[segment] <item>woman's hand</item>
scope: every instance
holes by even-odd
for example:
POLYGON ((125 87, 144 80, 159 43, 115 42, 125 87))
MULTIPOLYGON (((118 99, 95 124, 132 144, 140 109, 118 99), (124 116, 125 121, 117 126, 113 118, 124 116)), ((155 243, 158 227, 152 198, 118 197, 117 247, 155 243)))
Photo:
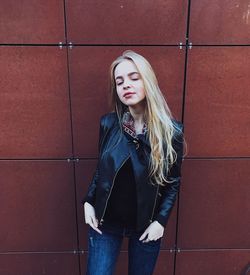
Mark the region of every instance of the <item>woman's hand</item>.
POLYGON ((155 241, 161 237, 162 237, 164 232, 164 227, 157 221, 155 221, 151 223, 144 232, 139 239, 141 242, 141 239, 143 243, 148 242, 153 240, 155 241))
POLYGON ((87 202, 85 202, 84 205, 84 209, 85 223, 90 225, 94 230, 101 234, 103 233, 98 229, 98 220, 96 218, 95 214, 95 210, 93 206, 87 202))

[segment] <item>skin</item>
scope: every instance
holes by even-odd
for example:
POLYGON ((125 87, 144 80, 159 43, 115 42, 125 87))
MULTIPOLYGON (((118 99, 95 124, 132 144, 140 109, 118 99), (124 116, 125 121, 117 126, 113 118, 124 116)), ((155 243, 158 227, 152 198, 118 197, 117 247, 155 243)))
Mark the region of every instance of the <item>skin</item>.
MULTIPOLYGON (((146 101, 146 95, 144 85, 139 72, 133 62, 128 60, 124 60, 116 66, 114 74, 116 85, 117 94, 121 102, 128 106, 129 110, 132 115, 134 119, 134 124, 137 134, 141 133, 142 131, 144 120, 143 122, 143 117, 146 101), (132 94, 127 96, 125 94, 132 91, 132 94)), ((164 231, 164 227, 157 221, 153 221, 146 229, 140 237, 139 240, 146 243, 150 241, 155 240, 163 236, 164 231)), ((94 207, 90 204, 86 202, 84 205, 85 219, 85 223, 88 224, 95 230, 102 235, 102 232, 98 228, 98 220, 96 219, 94 207)))
POLYGON ((137 69, 133 62, 126 60, 117 65, 114 74, 116 85, 117 94, 121 102, 128 106, 129 110, 133 117, 135 122, 135 126, 136 132, 141 132, 143 125, 143 115, 145 107, 146 102, 144 101, 146 96, 143 82, 137 69), (133 94, 125 97, 123 96, 128 92, 132 92, 133 94))

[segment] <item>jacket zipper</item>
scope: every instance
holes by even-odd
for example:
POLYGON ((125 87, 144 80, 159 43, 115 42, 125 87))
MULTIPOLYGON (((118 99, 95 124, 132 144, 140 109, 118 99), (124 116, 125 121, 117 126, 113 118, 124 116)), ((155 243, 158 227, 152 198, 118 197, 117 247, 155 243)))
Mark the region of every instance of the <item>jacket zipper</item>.
POLYGON ((130 154, 123 162, 116 172, 112 182, 112 184, 108 197, 106 201, 105 207, 100 221, 100 224, 101 226, 104 220, 103 218, 107 207, 108 201, 112 192, 112 191, 114 184, 115 179, 117 175, 117 174, 121 168, 128 159, 130 156, 130 154))
POLYGON ((156 205, 157 198, 159 189, 159 184, 156 185, 158 185, 157 188, 156 194, 155 198, 154 205, 151 217, 150 222, 151 224, 153 220, 152 221, 154 213, 154 212, 156 205))

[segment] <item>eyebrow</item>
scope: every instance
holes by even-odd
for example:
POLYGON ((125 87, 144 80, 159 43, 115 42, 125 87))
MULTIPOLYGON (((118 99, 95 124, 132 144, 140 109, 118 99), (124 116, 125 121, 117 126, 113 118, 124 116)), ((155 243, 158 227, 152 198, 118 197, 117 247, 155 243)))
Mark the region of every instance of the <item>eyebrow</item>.
MULTIPOLYGON (((139 73, 137 72, 131 72, 127 75, 130 76, 134 74, 138 74, 139 76, 139 73)), ((122 78, 122 76, 118 76, 114 79, 117 80, 118 78, 122 78)))

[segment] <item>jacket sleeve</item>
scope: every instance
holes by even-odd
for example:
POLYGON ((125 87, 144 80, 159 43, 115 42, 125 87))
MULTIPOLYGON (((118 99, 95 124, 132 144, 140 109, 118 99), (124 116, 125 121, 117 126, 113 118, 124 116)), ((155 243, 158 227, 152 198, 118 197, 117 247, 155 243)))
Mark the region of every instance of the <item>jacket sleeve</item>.
POLYGON ((86 202, 90 203, 90 204, 94 205, 95 197, 96 185, 98 181, 99 177, 99 161, 101 152, 101 148, 103 140, 106 134, 104 133, 106 132, 105 125, 105 118, 103 115, 100 120, 99 127, 99 133, 98 152, 98 161, 95 172, 94 173, 91 181, 89 185, 87 193, 83 199, 81 201, 82 205, 83 204, 86 202))
POLYGON ((160 205, 158 214, 156 216, 155 220, 157 220, 161 225, 166 226, 171 212, 175 203, 177 194, 178 194, 180 186, 181 180, 181 169, 183 157, 183 124, 179 123, 179 128, 182 130, 176 134, 173 139, 173 146, 177 154, 177 158, 176 162, 172 165, 168 174, 167 179, 174 182, 168 184, 162 188, 160 192, 162 196, 161 204, 160 205))

